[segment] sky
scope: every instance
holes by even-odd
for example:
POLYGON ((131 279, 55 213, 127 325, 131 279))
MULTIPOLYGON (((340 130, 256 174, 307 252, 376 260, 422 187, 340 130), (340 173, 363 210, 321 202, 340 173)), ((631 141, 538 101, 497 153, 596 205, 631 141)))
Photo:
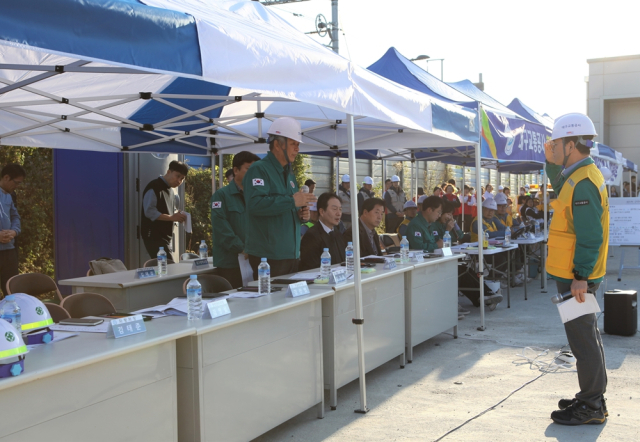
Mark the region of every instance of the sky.
MULTIPOLYGON (((516 97, 540 114, 546 113, 555 118, 569 112, 586 112, 586 78, 589 73, 587 59, 640 54, 640 39, 637 35, 637 10, 631 6, 636 2, 613 0, 604 1, 544 0, 531 2, 492 0, 479 1, 377 0, 339 0, 340 54, 365 68, 377 60, 392 46, 409 59, 423 54, 435 59, 444 58, 444 82, 453 82, 467 79, 476 82, 482 72, 485 92, 506 106, 516 97)), ((331 0, 311 0, 302 2, 269 7, 303 32, 314 31, 316 16, 321 13, 331 22, 331 0)), ((440 78, 440 61, 430 61, 427 66, 433 75, 440 78)), ((317 38, 321 42, 329 45, 329 37, 317 38)), ((417 61, 418 66, 427 69, 426 61, 417 61)))

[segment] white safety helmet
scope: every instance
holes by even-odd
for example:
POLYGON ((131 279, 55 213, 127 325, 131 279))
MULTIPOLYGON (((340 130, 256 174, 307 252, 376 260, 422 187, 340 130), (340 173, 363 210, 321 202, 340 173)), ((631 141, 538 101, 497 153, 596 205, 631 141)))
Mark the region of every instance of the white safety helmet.
POLYGON ((302 142, 301 127, 300 123, 296 120, 290 117, 280 117, 274 121, 268 129, 267 134, 277 136, 282 136, 293 140, 298 142, 302 142))
POLYGON ((400 177, 397 175, 395 175, 391 177, 391 182, 394 183, 399 183, 400 181, 400 177))
POLYGON ((416 203, 411 200, 410 200, 404 203, 403 210, 405 210, 409 208, 417 208, 417 207, 416 203))
POLYGON ((589 117, 580 113, 569 113, 557 118, 554 123, 551 139, 555 140, 560 138, 576 136, 580 137, 585 136, 597 136, 597 133, 593 123, 589 117))
POLYGON ((482 207, 485 208, 495 210, 497 210, 497 204, 494 198, 489 198, 482 202, 482 207))
POLYGON ((6 377, 17 376, 24 371, 24 356, 28 351, 20 333, 11 324, 0 318, 0 378, 6 377), (17 362, 14 358, 18 358, 17 362))
POLYGON ((2 308, 7 299, 12 296, 17 304, 21 309, 22 333, 25 337, 27 345, 31 345, 51 342, 53 338, 53 332, 47 328, 54 323, 48 310, 44 304, 39 299, 24 293, 16 293, 8 296, 2 301, 0 301, 0 308, 2 308))
POLYGON ((500 190, 504 190, 504 186, 500 185, 498 187, 499 192, 500 190))
POLYGON ((363 181, 363 184, 373 185, 374 183, 372 178, 368 176, 366 176, 363 181))
POLYGON ((347 174, 346 174, 342 176, 341 182, 346 183, 350 183, 350 176, 347 174))
POLYGON ((427 197, 427 195, 422 195, 418 198, 417 202, 418 204, 422 204, 422 203, 427 197))
POLYGON ((494 200, 497 205, 506 205, 507 203, 507 198, 505 194, 503 193, 499 193, 495 195, 494 200))

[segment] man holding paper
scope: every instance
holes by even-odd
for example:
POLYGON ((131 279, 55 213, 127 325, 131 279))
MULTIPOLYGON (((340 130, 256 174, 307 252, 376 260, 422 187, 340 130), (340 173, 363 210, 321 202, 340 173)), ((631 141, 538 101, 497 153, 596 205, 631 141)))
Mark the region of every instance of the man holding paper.
MULTIPOLYGON (((603 176, 590 157, 590 149, 593 145, 592 139, 597 135, 593 124, 587 116, 572 112, 555 120, 551 141, 545 143, 546 171, 558 198, 551 203, 554 213, 549 232, 546 271, 555 279, 559 293, 570 292, 578 303, 582 303, 596 291, 606 273, 609 227, 608 196, 603 176)), ((604 397, 607 381, 604 352, 595 314, 589 313, 564 323, 569 344, 575 357, 580 390, 573 399, 562 399, 558 404, 560 410, 552 412, 551 417, 554 422, 565 425, 596 424, 604 423, 608 414, 604 397)))
POLYGON ((235 155, 233 159, 233 178, 228 185, 217 190, 210 199, 212 232, 212 256, 216 274, 227 279, 234 289, 243 286, 243 281, 239 263, 239 254, 244 253, 245 235, 246 227, 245 204, 243 189, 243 178, 249 168, 260 157, 250 152, 244 151, 235 155))

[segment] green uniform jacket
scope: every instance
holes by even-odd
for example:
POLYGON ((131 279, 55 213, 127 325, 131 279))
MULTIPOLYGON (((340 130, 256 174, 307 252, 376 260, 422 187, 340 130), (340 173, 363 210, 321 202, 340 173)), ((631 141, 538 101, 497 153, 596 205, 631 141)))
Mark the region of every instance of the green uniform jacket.
MULTIPOLYGON (((574 268, 582 276, 586 277, 591 274, 599 256, 599 249, 603 240, 603 229, 600 220, 603 210, 598 189, 590 180, 586 179, 581 181, 576 185, 573 196, 574 201, 582 201, 589 200, 592 204, 573 205, 573 219, 576 236, 576 244, 574 260, 574 268)), ((559 195, 562 187, 571 174, 565 178, 561 172, 563 167, 546 162, 546 172, 550 180, 555 193, 559 195)), ((589 157, 580 162, 575 170, 595 162, 589 157)), ((555 279, 570 284, 571 280, 550 275, 555 279)), ((600 283, 604 278, 597 278, 588 282, 600 283)))
MULTIPOLYGON (((439 221, 435 221, 432 225, 432 230, 437 231, 438 235, 436 239, 444 239, 444 234, 446 230, 445 225, 439 221)), ((454 225, 454 228, 450 232, 452 244, 460 240, 464 234, 460 229, 456 229, 454 225)))
POLYGON ((270 151, 265 158, 252 164, 243 180, 243 185, 246 204, 246 229, 245 252, 251 255, 275 260, 298 259, 300 252, 300 221, 294 201, 293 194, 299 191, 295 177, 292 172, 288 170, 285 177, 285 169, 270 151))
POLYGON ((215 192, 210 199, 212 232, 212 256, 214 266, 222 268, 239 268, 238 254, 244 251, 244 246, 246 227, 245 204, 243 193, 233 180, 231 183, 215 192))
POLYGON ((416 217, 412 219, 407 228, 406 235, 407 239, 409 242, 410 249, 421 250, 428 252, 432 252, 437 248, 436 239, 434 238, 432 225, 423 217, 422 213, 418 213, 416 217))

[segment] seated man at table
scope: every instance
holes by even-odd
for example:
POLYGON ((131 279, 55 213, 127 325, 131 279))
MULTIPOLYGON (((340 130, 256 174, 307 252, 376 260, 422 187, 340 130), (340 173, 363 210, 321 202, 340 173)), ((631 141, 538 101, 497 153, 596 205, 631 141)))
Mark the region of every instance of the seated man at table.
MULTIPOLYGON (((365 201, 360 209, 359 224, 359 242, 360 256, 364 257, 372 255, 382 256, 382 254, 379 237, 375 230, 380 224, 383 218, 385 209, 385 202, 379 198, 370 198, 365 201)), ((345 231, 344 236, 345 242, 352 242, 352 226, 345 231)))
POLYGON ((468 242, 470 238, 469 234, 465 234, 458 225, 453 215, 457 205, 444 199, 442 209, 442 214, 439 219, 433 223, 433 231, 435 239, 443 239, 445 232, 448 231, 451 236, 451 244, 468 242), (438 235, 435 235, 436 231, 438 235))
MULTIPOLYGON (((489 238, 504 237, 505 225, 494 216, 498 207, 494 198, 487 198, 482 204, 482 213, 483 231, 487 231, 489 234, 489 238)), ((478 242, 478 218, 476 217, 472 220, 471 231, 471 242, 478 242)))
POLYGON ((406 236, 406 232, 408 225, 413 218, 417 215, 418 208, 415 202, 409 200, 403 205, 404 218, 403 222, 398 226, 397 231, 398 237, 402 240, 402 236, 406 236))
POLYGON ((417 250, 422 250, 426 252, 432 252, 437 248, 442 248, 443 244, 442 239, 437 239, 437 231, 435 236, 433 223, 441 217, 442 213, 443 199, 437 196, 433 195, 423 200, 422 205, 422 210, 417 215, 409 224, 406 235, 409 242, 410 249, 417 250))
POLYGON ((342 214, 341 201, 334 193, 322 193, 317 202, 318 222, 313 225, 305 234, 301 239, 300 254, 300 261, 299 270, 306 270, 319 268, 321 263, 321 257, 324 248, 328 248, 331 256, 331 265, 339 264, 345 260, 345 253, 346 243, 336 226, 339 224, 342 214))

